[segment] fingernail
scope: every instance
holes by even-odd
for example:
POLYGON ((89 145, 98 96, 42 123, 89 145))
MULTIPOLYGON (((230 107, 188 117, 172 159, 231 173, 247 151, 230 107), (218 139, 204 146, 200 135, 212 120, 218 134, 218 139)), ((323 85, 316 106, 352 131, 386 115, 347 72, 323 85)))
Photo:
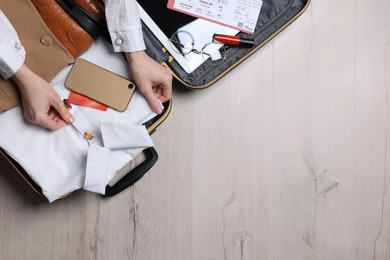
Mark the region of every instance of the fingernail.
POLYGON ((160 107, 156 108, 156 110, 157 114, 161 114, 162 113, 162 109, 160 107))
POLYGON ((72 123, 75 121, 74 117, 73 116, 69 116, 68 119, 69 122, 72 123))

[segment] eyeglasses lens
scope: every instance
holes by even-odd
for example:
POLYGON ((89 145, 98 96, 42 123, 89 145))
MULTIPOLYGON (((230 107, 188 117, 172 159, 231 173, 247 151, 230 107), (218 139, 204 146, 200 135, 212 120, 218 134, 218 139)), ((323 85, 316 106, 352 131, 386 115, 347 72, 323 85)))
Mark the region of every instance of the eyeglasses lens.
POLYGON ((176 31, 178 32, 174 33, 170 39, 170 43, 172 48, 174 51, 183 55, 186 55, 192 51, 194 47, 195 43, 193 36, 188 32, 186 31, 176 31))

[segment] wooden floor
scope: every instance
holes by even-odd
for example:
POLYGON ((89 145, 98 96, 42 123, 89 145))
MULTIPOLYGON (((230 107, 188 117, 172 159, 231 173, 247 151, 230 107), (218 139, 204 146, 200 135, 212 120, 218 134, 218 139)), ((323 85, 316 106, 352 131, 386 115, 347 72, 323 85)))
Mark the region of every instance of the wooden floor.
POLYGON ((307 11, 287 29, 212 87, 201 91, 186 91, 175 85, 173 108, 171 115, 153 136, 160 158, 158 164, 137 184, 114 198, 106 199, 81 190, 65 200, 49 204, 38 198, 16 177, 0 172, 0 260, 58 259, 217 260, 296 260, 321 259, 325 260, 374 259, 390 259, 390 30, 390 0, 313 0, 307 11))

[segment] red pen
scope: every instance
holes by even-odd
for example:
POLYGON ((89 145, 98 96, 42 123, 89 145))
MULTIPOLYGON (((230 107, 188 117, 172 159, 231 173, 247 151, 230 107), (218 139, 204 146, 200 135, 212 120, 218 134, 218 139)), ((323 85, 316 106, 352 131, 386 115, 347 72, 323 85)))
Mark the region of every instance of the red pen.
POLYGON ((213 40, 233 46, 241 47, 250 48, 254 46, 254 40, 252 39, 245 39, 238 36, 227 35, 219 34, 214 34, 213 36, 213 40))

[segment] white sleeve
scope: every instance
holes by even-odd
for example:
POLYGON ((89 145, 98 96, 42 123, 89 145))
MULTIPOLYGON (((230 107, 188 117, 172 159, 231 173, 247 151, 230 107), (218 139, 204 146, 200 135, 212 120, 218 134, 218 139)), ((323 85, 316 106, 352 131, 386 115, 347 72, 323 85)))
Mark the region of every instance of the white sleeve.
POLYGON ((15 30, 9 21, 0 9, 0 75, 5 79, 7 79, 13 75, 21 66, 24 62, 26 53, 24 49, 15 30))
POLYGON ((130 52, 143 50, 145 49, 145 45, 142 32, 142 27, 138 10, 136 0, 104 0, 105 6, 105 11, 107 22, 108 28, 113 45, 114 51, 119 52, 130 52))

